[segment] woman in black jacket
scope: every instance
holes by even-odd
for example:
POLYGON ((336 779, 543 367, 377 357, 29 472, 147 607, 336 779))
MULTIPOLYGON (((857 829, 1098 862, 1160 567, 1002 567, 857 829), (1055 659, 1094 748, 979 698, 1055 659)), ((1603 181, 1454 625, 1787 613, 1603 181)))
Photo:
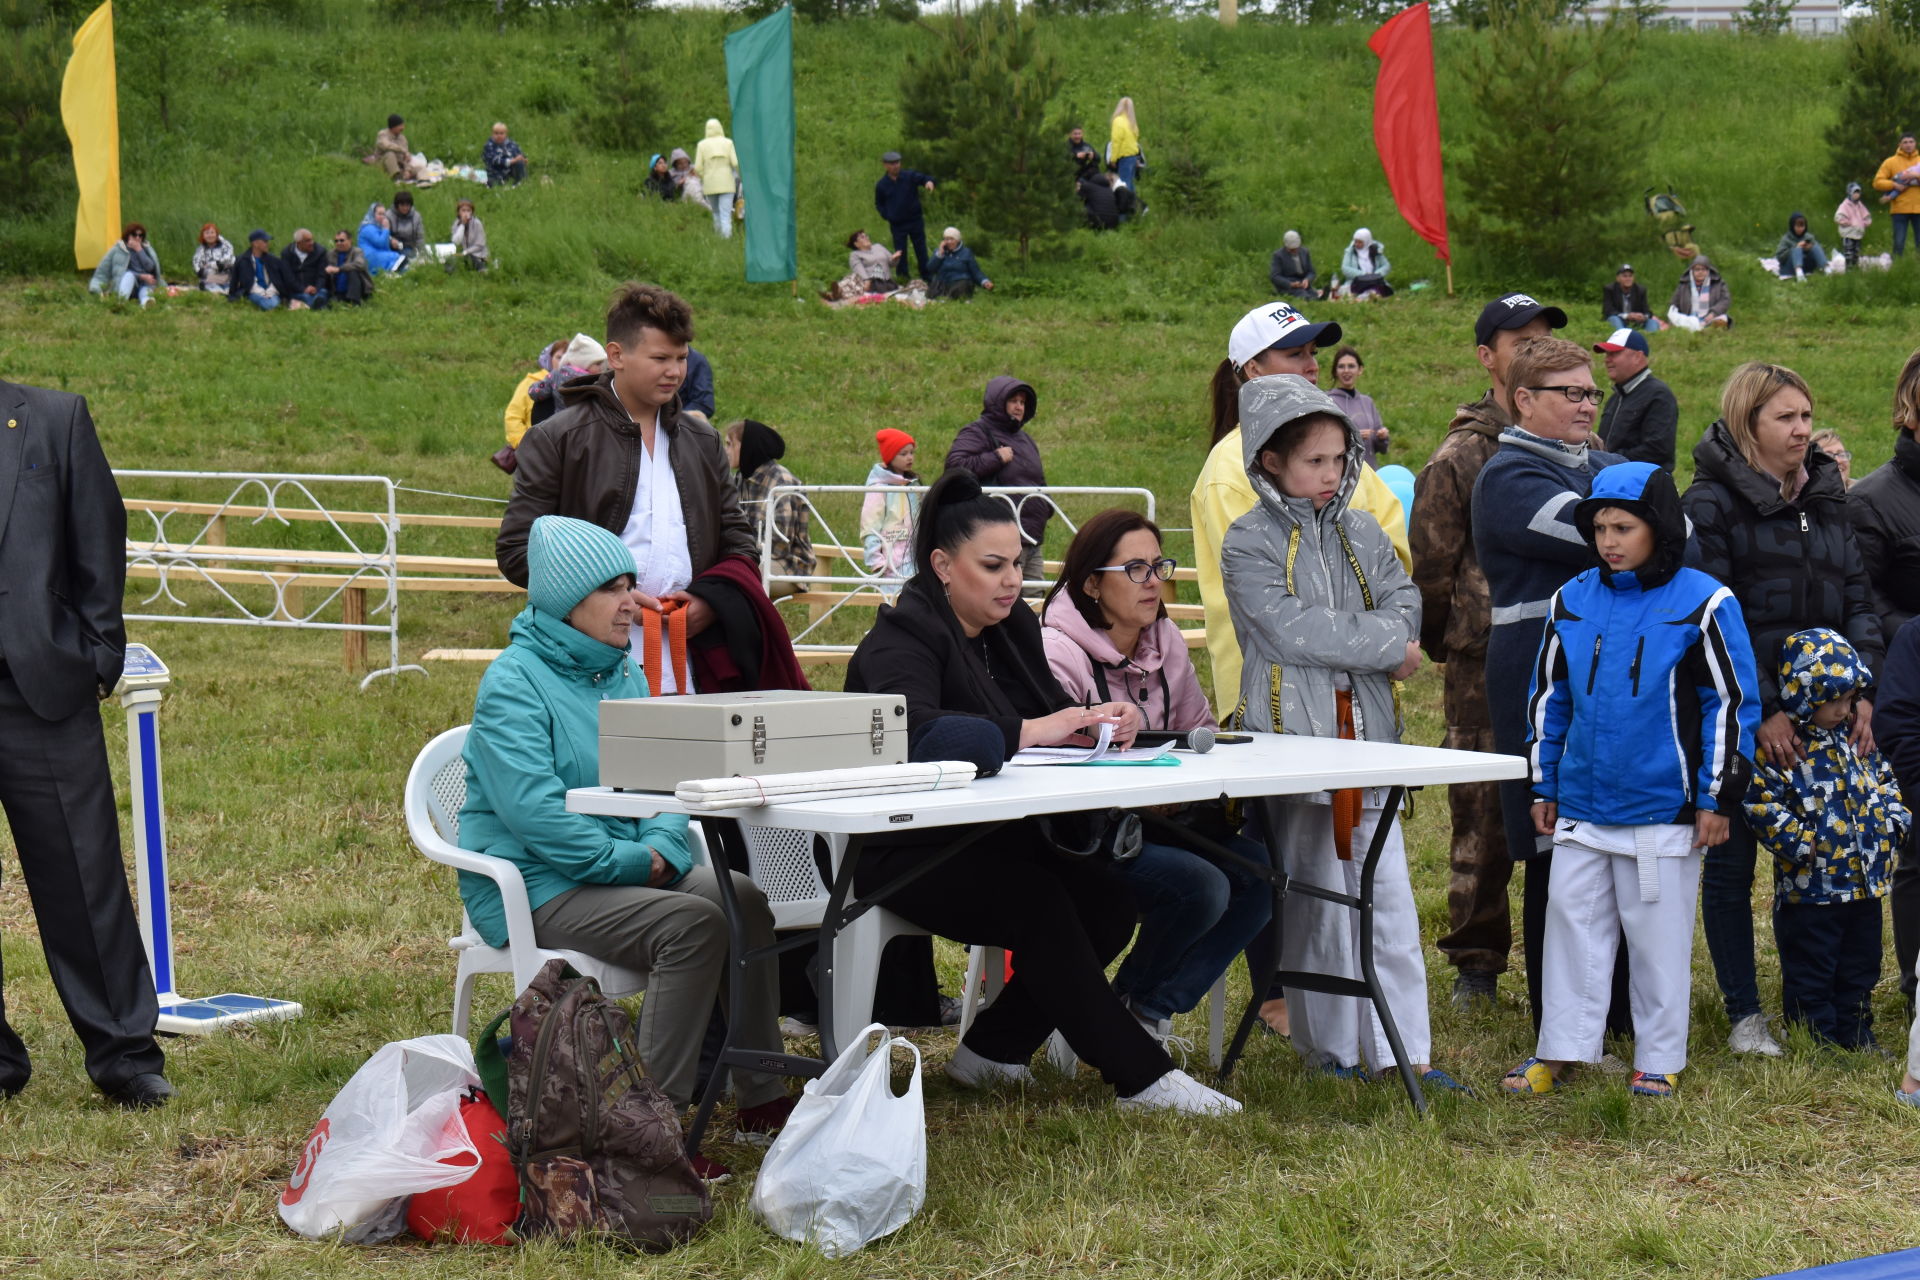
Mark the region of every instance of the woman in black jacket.
MULTIPOLYGON (((1071 857, 1054 849, 1036 820, 1011 823, 899 889, 886 905, 905 919, 936 934, 970 944, 1006 947, 1016 952, 1017 974, 973 1024, 946 1068, 948 1076, 970 1087, 1032 1080, 1027 1062, 1055 1029, 1113 1086, 1123 1107, 1218 1115, 1240 1110, 1238 1103, 1186 1076, 1115 994, 1104 973, 1132 935, 1134 915, 1128 887, 1092 857, 1071 857)), ((1050 672, 1038 619, 1021 600, 1021 537, 1009 506, 984 494, 973 474, 956 469, 943 476, 924 499, 915 539, 916 573, 861 643, 848 669, 847 690, 902 694, 907 700, 910 752, 914 759, 973 759, 990 773, 1021 747, 1062 742, 1107 723, 1124 742, 1140 729, 1139 709, 1129 704, 1074 705, 1050 672)), ((966 835, 966 828, 948 828, 936 834, 875 839, 857 875, 859 891, 870 892, 921 866, 928 843, 947 844, 966 835)))
MULTIPOLYGON (((1896 435, 1893 458, 1848 489, 1848 510, 1887 649, 1892 652, 1896 633, 1920 611, 1920 437, 1920 353, 1919 349, 1907 358, 1896 383, 1893 401, 1893 423, 1896 435)), ((1920 837, 1911 832, 1893 873, 1889 907, 1901 990, 1911 1003, 1916 993, 1915 963, 1920 954, 1920 837)))
MULTIPOLYGON (((1733 589, 1754 647, 1762 721, 1755 740, 1771 762, 1797 760, 1800 754, 1793 725, 1779 705, 1778 679, 1781 643, 1793 632, 1822 625, 1844 634, 1872 668, 1885 654, 1881 630, 1848 516, 1846 489, 1834 459, 1811 447, 1812 399, 1806 382, 1789 368, 1752 362, 1735 370, 1722 392, 1722 414, 1694 449, 1696 476, 1682 500, 1693 527, 1698 566, 1733 589)), ((1751 893, 1756 853, 1752 836, 1736 812, 1727 843, 1707 850, 1703 871, 1701 905, 1704 931, 1730 1021, 1733 1051, 1779 1055, 1761 1010, 1755 969, 1751 893)), ((1872 749, 1871 705, 1860 701, 1852 735, 1862 750, 1872 749)))

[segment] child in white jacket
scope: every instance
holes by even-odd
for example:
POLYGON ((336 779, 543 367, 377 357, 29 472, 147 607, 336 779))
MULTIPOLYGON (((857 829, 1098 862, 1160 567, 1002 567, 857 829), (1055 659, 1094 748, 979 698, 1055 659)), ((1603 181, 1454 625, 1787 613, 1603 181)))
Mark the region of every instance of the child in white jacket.
POLYGON ((1872 219, 1871 212, 1861 199, 1862 189, 1859 183, 1849 183, 1845 198, 1836 209, 1834 216, 1844 256, 1850 270, 1858 268, 1861 242, 1872 219))

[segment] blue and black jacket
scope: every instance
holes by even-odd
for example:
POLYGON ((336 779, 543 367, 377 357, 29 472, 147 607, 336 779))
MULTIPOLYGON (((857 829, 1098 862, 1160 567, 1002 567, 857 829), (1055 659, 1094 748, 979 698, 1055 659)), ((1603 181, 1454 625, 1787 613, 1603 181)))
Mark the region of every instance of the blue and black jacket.
POLYGON ((1614 572, 1603 565, 1587 569, 1555 592, 1535 666, 1528 708, 1528 748, 1535 796, 1558 803, 1561 817, 1607 825, 1690 824, 1697 810, 1737 813, 1748 787, 1759 715, 1752 651, 1738 602, 1730 590, 1704 572, 1684 567, 1688 528, 1671 476, 1650 462, 1611 466, 1595 477, 1590 495, 1575 508, 1575 524, 1591 547, 1595 512, 1607 507, 1626 510, 1653 526, 1654 554, 1635 571, 1614 572))

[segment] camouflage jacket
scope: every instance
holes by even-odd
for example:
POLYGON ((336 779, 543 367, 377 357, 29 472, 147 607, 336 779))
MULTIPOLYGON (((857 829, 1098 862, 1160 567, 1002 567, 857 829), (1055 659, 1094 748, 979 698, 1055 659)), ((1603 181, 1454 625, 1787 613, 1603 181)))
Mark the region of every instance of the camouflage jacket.
POLYGON ((1489 591, 1472 543, 1471 497, 1479 472, 1499 447, 1498 433, 1512 420, 1490 391, 1478 401, 1460 406, 1447 435, 1418 475, 1408 535, 1413 558, 1412 576, 1422 599, 1421 646, 1431 660, 1443 663, 1456 656, 1476 663, 1485 653, 1491 623, 1489 591))

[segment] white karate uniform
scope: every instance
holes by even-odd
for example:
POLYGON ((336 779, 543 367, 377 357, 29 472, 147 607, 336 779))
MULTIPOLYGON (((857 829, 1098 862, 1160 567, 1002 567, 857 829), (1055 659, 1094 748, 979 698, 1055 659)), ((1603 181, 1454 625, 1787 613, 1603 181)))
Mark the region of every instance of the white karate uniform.
MULTIPOLYGON (((1917 1014, 1909 1034, 1909 1043, 1907 1073, 1920 1080, 1920 1014, 1917 1014)), ((1916 972, 1920 974, 1920 963, 1916 963, 1916 972)))
MULTIPOLYGON (((1431 1034, 1426 973, 1401 827, 1385 814, 1392 824, 1374 878, 1374 965, 1411 1066, 1431 1062, 1431 1034)), ((1357 896, 1365 853, 1384 814, 1378 807, 1365 807, 1351 837, 1351 860, 1341 861, 1335 851, 1330 804, 1276 798, 1267 804, 1269 843, 1292 880, 1357 896)), ((1394 1057, 1370 1001, 1287 989, 1291 1037, 1297 1051, 1314 1067, 1329 1063, 1351 1068, 1364 1060, 1375 1073, 1395 1067, 1394 1057)), ((1291 893, 1286 899, 1281 923, 1282 966, 1286 969, 1359 979, 1359 912, 1347 907, 1291 893)))
POLYGON ((1555 834, 1542 960, 1542 1019, 1535 1055, 1544 1060, 1595 1063, 1601 1058, 1618 945, 1624 931, 1630 962, 1635 1071, 1666 1075, 1684 1069, 1686 1061, 1694 922, 1703 851, 1692 847, 1694 831, 1691 825, 1609 826, 1562 819, 1555 834))
MULTIPOLYGON (((654 450, 643 449, 633 505, 620 537, 635 559, 636 588, 656 598, 687 588, 693 577, 687 529, 675 477, 669 433, 659 429, 657 411, 654 450)), ((688 689, 679 688, 670 661, 662 662, 662 688, 648 690, 654 696, 694 692, 689 671, 688 689)), ((640 626, 637 618, 633 643, 640 643, 640 626)))

